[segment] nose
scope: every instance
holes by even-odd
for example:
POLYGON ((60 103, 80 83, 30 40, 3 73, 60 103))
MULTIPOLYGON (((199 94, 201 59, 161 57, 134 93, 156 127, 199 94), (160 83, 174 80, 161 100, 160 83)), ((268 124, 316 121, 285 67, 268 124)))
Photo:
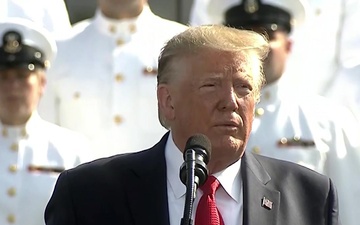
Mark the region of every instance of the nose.
POLYGON ((13 76, 11 76, 7 78, 6 82, 9 87, 16 87, 20 86, 20 82, 21 82, 20 80, 13 76))
POLYGON ((233 87, 224 88, 221 98, 220 104, 219 105, 219 109, 223 111, 235 111, 239 108, 238 101, 238 97, 233 87))

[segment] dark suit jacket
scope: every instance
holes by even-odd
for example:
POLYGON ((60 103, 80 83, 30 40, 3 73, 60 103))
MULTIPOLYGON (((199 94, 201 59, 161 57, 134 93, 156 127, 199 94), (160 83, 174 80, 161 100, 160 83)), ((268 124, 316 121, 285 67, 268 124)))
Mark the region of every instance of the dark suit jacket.
MULTIPOLYGON (((53 194, 47 206, 45 213, 45 220, 47 225, 159 225, 169 225, 166 168, 164 149, 168 134, 166 134, 158 144, 148 150, 131 154, 119 155, 94 161, 64 172, 59 177, 53 194)), ((338 225, 338 203, 335 189, 330 179, 308 169, 295 164, 252 154, 248 152, 242 157, 241 170, 244 188, 244 220, 243 225, 338 225), (273 202, 273 206, 271 210, 261 205, 263 196, 273 202)))

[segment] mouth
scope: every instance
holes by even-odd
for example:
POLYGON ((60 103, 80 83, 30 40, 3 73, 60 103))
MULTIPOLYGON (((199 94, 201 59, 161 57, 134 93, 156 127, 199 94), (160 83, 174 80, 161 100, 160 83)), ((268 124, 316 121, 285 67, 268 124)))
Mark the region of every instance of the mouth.
POLYGON ((226 130, 230 130, 235 131, 233 130, 238 130, 240 125, 238 122, 234 121, 225 121, 227 122, 223 122, 216 124, 216 127, 222 129, 226 130))
POLYGON ((14 95, 10 95, 12 96, 7 96, 6 99, 6 101, 11 102, 16 102, 21 100, 21 97, 14 95))

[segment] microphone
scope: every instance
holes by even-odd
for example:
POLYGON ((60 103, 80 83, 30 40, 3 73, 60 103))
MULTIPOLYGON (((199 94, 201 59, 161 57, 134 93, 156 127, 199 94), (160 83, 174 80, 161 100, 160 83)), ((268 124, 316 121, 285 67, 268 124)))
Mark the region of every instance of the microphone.
POLYGON ((190 174, 191 167, 191 163, 195 162, 195 166, 194 168, 195 172, 194 181, 197 186, 198 187, 203 185, 207 179, 208 175, 207 164, 209 162, 211 155, 211 144, 209 139, 205 135, 201 134, 195 134, 188 139, 185 146, 185 150, 183 154, 184 162, 180 169, 180 179, 185 186, 187 183, 187 179, 190 174))
POLYGON ((192 213, 193 203, 195 196, 197 188, 205 183, 208 177, 208 173, 207 164, 209 162, 211 154, 211 144, 209 139, 205 135, 201 134, 197 134, 192 136, 188 139, 186 143, 185 148, 183 155, 184 161, 180 168, 180 179, 186 187, 186 194, 185 199, 184 214, 181 220, 181 225, 192 225, 192 213))

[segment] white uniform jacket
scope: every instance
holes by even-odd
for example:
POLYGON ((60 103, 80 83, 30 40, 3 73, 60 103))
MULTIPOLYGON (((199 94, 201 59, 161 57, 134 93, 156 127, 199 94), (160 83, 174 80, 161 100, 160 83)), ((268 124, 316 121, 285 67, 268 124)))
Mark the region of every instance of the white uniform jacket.
POLYGON ((156 89, 157 83, 157 60, 161 49, 167 40, 186 29, 184 25, 171 21, 163 19, 153 14, 147 5, 138 18, 116 21, 107 19, 98 10, 95 17, 90 22, 80 23, 81 30, 70 39, 58 42, 58 55, 53 67, 48 73, 48 84, 46 92, 40 105, 40 114, 46 119, 73 130, 81 132, 90 138, 92 144, 96 150, 94 157, 106 156, 118 153, 134 151, 152 146, 165 132, 158 121, 156 89))
MULTIPOLYGON (((305 25, 293 33, 293 49, 287 67, 286 78, 289 82, 290 87, 295 88, 300 94, 305 86, 308 93, 317 94, 329 97, 332 93, 336 95, 341 94, 342 90, 332 88, 343 79, 355 79, 360 75, 350 68, 360 65, 360 29, 354 29, 358 24, 360 20, 360 0, 308 0, 308 11, 305 25)), ((344 86, 342 88, 346 89, 348 87, 344 86)))
POLYGON ((52 193, 55 183, 60 172, 78 165, 86 160, 85 153, 88 149, 89 145, 84 136, 45 121, 41 119, 37 113, 33 113, 33 115, 25 126, 6 126, 0 123, 0 224, 4 225, 8 224, 15 225, 39 225, 44 224, 44 209, 52 193))
POLYGON ((358 216, 359 212, 360 190, 360 127, 349 110, 336 105, 334 105, 326 99, 318 96, 301 100, 290 96, 281 90, 279 83, 267 85, 263 90, 260 103, 258 105, 255 112, 255 118, 250 139, 247 145, 247 150, 260 154, 301 164, 331 177, 334 181, 338 190, 340 205, 340 213, 343 224, 350 225, 355 225, 359 223, 358 216))
POLYGON ((39 24, 45 28, 49 31, 54 34, 55 38, 61 38, 71 30, 71 26, 67 9, 64 0, 37 0, 33 1, 23 0, 0 0, 0 20, 9 17, 19 17, 31 20, 39 24))

